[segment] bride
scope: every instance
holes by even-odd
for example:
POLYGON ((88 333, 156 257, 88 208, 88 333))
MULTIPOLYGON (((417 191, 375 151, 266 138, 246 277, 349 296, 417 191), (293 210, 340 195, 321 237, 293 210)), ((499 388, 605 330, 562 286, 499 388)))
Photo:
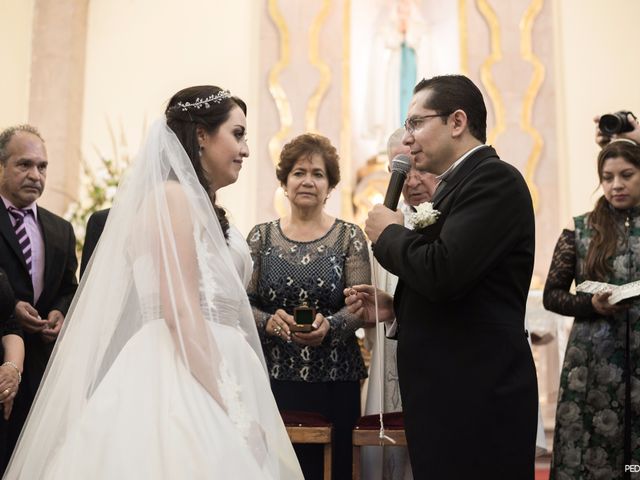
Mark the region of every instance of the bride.
POLYGON ((5 477, 11 479, 200 479, 297 479, 303 477, 270 389, 261 347, 245 289, 252 270, 248 247, 239 232, 230 226, 223 209, 214 204, 217 190, 236 181, 247 152, 245 102, 214 86, 186 88, 172 96, 163 119, 153 124, 143 148, 120 187, 99 244, 79 288, 5 477))

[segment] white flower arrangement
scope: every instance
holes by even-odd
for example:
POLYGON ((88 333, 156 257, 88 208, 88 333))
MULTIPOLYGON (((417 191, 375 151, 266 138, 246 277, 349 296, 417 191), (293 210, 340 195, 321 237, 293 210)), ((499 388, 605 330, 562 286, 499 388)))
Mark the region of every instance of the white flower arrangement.
POLYGON ((440 215, 440 211, 434 209, 432 202, 424 202, 416 207, 416 212, 411 214, 409 217, 409 222, 414 230, 422 229, 435 223, 440 215))
POLYGON ((86 224, 91 214, 99 210, 110 207, 114 198, 119 183, 130 162, 129 157, 126 156, 115 161, 104 157, 100 158, 101 162, 97 167, 93 167, 83 160, 82 165, 81 186, 78 200, 70 204, 64 217, 72 223, 76 237, 76 246, 77 252, 80 256, 84 242, 86 224))
MULTIPOLYGON (((80 186, 76 200, 70 204, 64 217, 72 223, 76 237, 76 247, 79 259, 84 244, 85 230, 88 219, 96 211, 111 207, 119 183, 131 163, 131 157, 129 153, 129 147, 124 128, 121 124, 117 133, 111 124, 108 120, 107 127, 112 145, 112 155, 103 155, 100 150, 96 149, 99 162, 89 162, 84 157, 81 161, 80 186)), ((144 120, 141 131, 146 132, 146 121, 144 120)))

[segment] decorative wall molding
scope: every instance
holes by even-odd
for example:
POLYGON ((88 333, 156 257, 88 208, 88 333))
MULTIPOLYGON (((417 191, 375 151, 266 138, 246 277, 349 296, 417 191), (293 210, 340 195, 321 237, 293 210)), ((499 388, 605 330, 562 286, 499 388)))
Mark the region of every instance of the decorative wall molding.
POLYGON ((308 54, 309 62, 320 72, 320 79, 317 87, 307 104, 305 116, 305 127, 308 132, 317 132, 318 111, 322 100, 331 82, 331 71, 329 65, 321 59, 319 51, 319 39, 321 29, 327 18, 331 4, 331 0, 323 0, 322 7, 314 19, 309 32, 309 46, 308 54))
POLYGON ((486 23, 489 29, 491 50, 489 55, 484 61, 480 69, 480 77, 483 84, 492 103, 495 119, 495 124, 489 131, 487 135, 487 144, 495 144, 499 136, 506 130, 505 111, 504 101, 496 85, 491 67, 502 59, 501 40, 501 30, 499 20, 493 9, 486 0, 476 0, 476 4, 486 23))
POLYGON ((533 125, 533 106, 542 85, 545 75, 545 68, 539 57, 534 54, 532 46, 533 40, 532 32, 534 23, 544 4, 544 0, 532 0, 525 12, 520 23, 521 38, 520 47, 522 58, 533 66, 533 73, 528 87, 524 94, 520 119, 520 127, 532 137, 533 144, 524 169, 524 176, 530 190, 535 212, 539 206, 539 191, 535 177, 544 142, 541 134, 533 125))
POLYGON ((354 213, 352 196, 354 185, 352 167, 351 130, 351 71, 350 67, 351 31, 351 0, 343 0, 342 37, 342 51, 341 74, 342 81, 341 110, 340 149, 342 183, 341 200, 341 211, 343 220, 353 221, 354 213))
MULTIPOLYGON (((278 0, 269 0, 268 5, 268 9, 270 17, 277 29, 279 37, 279 42, 280 56, 277 62, 269 71, 268 82, 268 89, 275 103, 279 116, 280 128, 271 138, 268 143, 268 150, 275 169, 279 161, 280 152, 286 138, 290 133, 293 120, 290 103, 288 99, 285 91, 280 81, 280 75, 285 68, 290 64, 291 56, 289 31, 283 15, 278 6, 278 0)), ((283 197, 276 194, 274 200, 274 206, 279 215, 283 215, 286 210, 283 197)))

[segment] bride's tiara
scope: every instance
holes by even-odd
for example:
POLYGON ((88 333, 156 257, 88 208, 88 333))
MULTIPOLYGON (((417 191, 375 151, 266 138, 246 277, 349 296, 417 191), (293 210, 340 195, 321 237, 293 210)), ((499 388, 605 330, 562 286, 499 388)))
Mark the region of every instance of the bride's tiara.
POLYGON ((209 108, 211 103, 221 103, 222 101, 231 97, 231 93, 227 90, 220 90, 220 91, 207 97, 203 99, 197 97, 194 103, 188 102, 179 102, 175 105, 169 108, 169 110, 177 110, 188 111, 188 109, 194 109, 209 108))

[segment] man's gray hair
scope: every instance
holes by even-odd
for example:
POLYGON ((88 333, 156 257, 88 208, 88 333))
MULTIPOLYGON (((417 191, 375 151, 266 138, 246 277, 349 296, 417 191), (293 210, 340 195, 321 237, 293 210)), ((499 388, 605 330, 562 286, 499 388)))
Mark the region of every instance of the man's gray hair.
POLYGON ((28 124, 22 124, 6 128, 0 134, 0 163, 4 165, 9 157, 9 153, 7 149, 7 146, 15 134, 19 132, 23 132, 30 133, 36 136, 44 143, 44 140, 37 129, 33 126, 28 124))
POLYGON ((389 157, 390 163, 392 159, 391 156, 391 151, 396 147, 402 144, 402 140, 406 131, 403 126, 392 133, 389 138, 387 144, 387 154, 389 157))

